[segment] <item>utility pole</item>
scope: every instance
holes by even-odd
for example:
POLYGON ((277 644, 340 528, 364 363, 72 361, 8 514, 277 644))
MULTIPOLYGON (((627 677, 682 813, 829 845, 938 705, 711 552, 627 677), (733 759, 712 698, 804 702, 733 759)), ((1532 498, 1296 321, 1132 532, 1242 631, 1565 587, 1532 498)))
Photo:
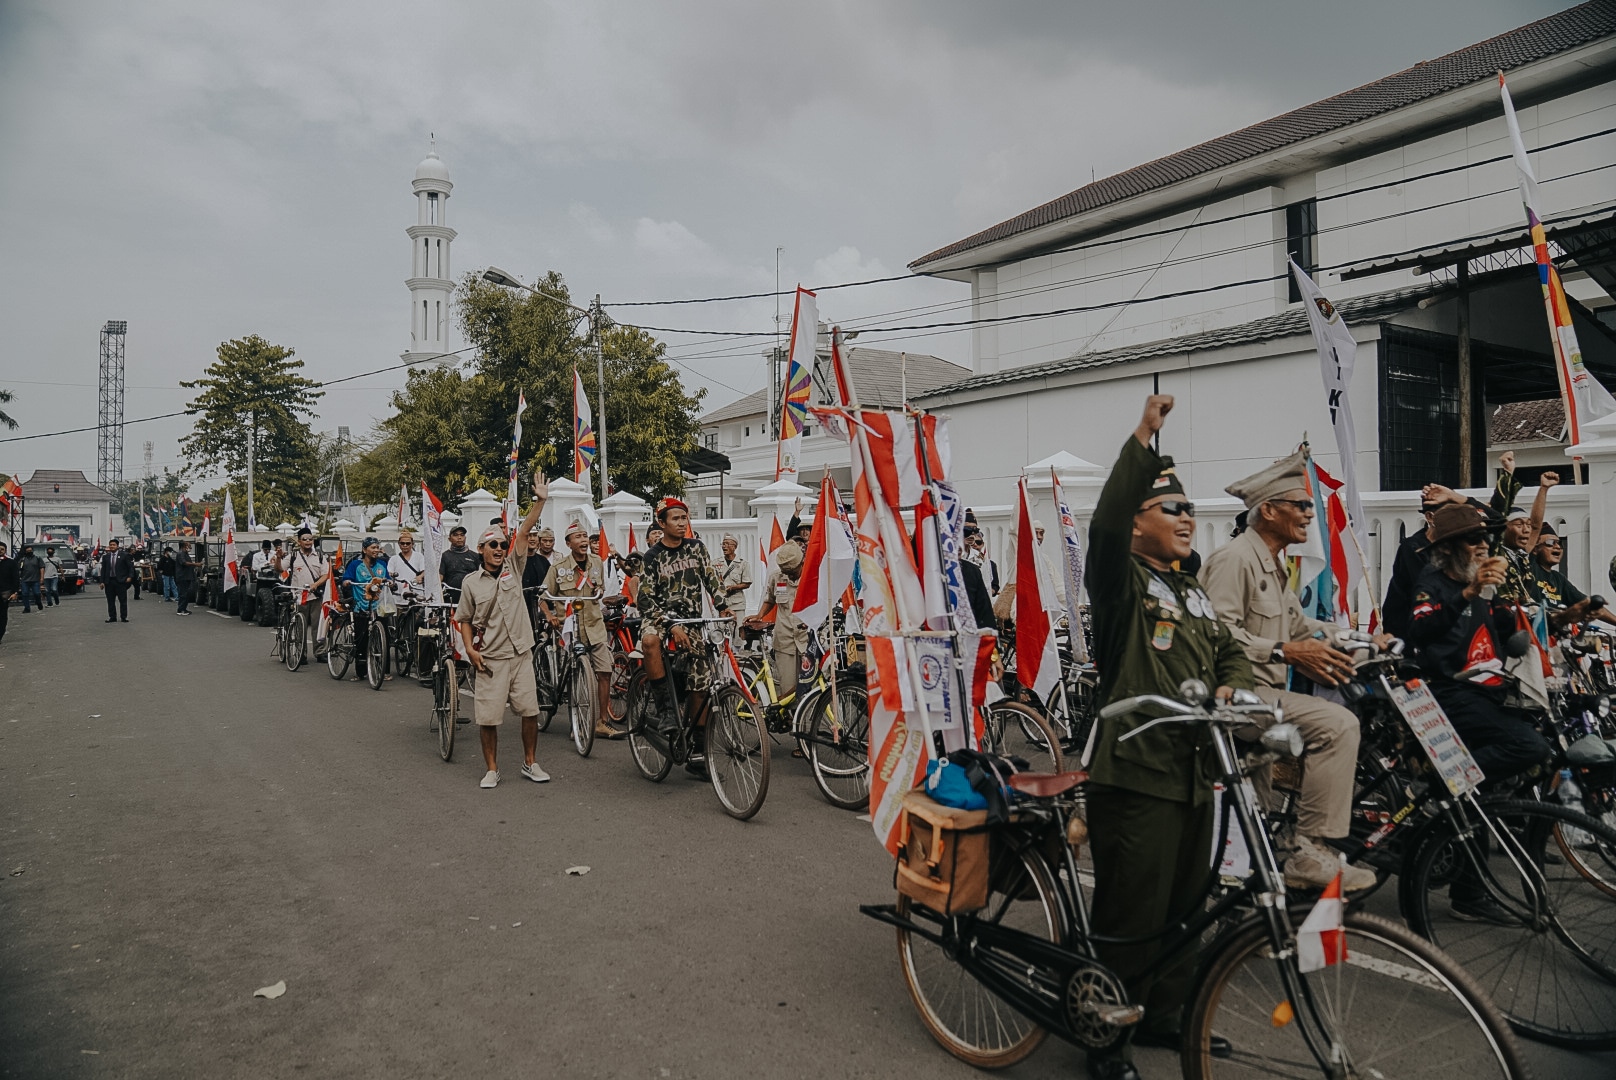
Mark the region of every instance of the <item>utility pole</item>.
POLYGON ((597 408, 596 431, 601 467, 601 500, 603 503, 610 493, 604 367, 602 337, 604 314, 599 294, 596 294, 590 312, 597 364, 597 408))
POLYGON ((776 287, 775 291, 776 311, 774 320, 775 324, 776 338, 775 347, 768 361, 769 415, 765 429, 774 440, 779 438, 778 422, 780 410, 780 404, 778 400, 778 373, 783 351, 781 336, 781 260, 784 250, 783 246, 776 246, 776 287))
POLYGON ((145 440, 143 444, 143 472, 139 487, 138 517, 136 532, 138 536, 145 537, 147 528, 144 510, 144 489, 145 485, 152 475, 152 459, 154 444, 152 440, 145 440))
POLYGON ((256 423, 256 409, 249 411, 249 426, 247 444, 247 518, 249 522, 255 522, 254 491, 254 470, 256 423))

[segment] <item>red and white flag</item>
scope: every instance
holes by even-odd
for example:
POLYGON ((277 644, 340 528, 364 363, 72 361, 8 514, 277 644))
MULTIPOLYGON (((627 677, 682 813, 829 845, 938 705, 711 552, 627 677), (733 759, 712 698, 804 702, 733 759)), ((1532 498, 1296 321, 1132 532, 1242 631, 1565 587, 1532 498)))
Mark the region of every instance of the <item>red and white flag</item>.
POLYGON ((209 536, 210 530, 210 511, 205 508, 199 537, 204 540, 209 536))
POLYGON ((852 582, 857 561, 857 552, 850 526, 842 514, 838 494, 833 481, 827 476, 822 478, 819 500, 792 609, 812 630, 820 627, 829 616, 836 601, 852 582))
POLYGON ((423 482, 421 488, 423 536, 426 564, 423 584, 429 601, 435 603, 442 603, 442 582, 440 572, 440 562, 444 550, 445 540, 442 519, 442 504, 423 482))
POLYGON ((1061 672, 1054 630, 1049 609, 1056 605, 1052 585, 1044 580, 1044 569, 1038 555, 1025 477, 1019 482, 1019 507, 1014 604, 1016 636, 1016 656, 1018 681, 1046 701, 1059 680, 1061 672))
POLYGON ((234 534, 236 525, 231 494, 227 487, 222 518, 224 533, 222 580, 222 591, 228 591, 238 584, 239 574, 234 534))
POLYGON ((769 556, 786 542, 778 517, 773 517, 771 521, 771 533, 768 550, 765 556, 765 563, 769 556))
POLYGON ((626 551, 631 554, 636 552, 638 548, 637 540, 633 524, 631 521, 628 525, 628 533, 626 551))
POLYGON ((319 640, 325 638, 329 620, 332 614, 340 605, 340 577, 344 568, 342 547, 340 540, 329 566, 329 578, 325 589, 317 626, 316 636, 319 640))
POLYGON ((1344 906, 1341 890, 1341 877, 1339 872, 1325 889, 1297 932, 1298 968, 1304 973, 1318 970, 1347 960, 1347 946, 1344 931, 1344 906))

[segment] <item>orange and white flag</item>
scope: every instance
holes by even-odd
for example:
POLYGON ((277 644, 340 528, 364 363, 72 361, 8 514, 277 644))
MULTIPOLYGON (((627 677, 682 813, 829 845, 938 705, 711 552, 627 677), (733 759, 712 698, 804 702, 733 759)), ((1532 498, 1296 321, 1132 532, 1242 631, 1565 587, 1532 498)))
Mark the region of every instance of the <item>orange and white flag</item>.
POLYGON ((1298 966, 1304 974, 1347 960, 1347 948, 1344 930, 1344 906, 1341 890, 1341 877, 1339 872, 1324 891, 1298 930, 1297 936, 1298 966))

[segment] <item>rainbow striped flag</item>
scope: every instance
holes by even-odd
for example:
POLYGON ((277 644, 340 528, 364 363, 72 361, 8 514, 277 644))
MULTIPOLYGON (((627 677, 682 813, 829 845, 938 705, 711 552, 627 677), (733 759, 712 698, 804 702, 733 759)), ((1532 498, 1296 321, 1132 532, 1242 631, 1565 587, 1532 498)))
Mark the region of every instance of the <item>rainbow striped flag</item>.
POLYGON ((1527 157, 1512 101, 1502 71, 1498 76, 1503 109, 1511 141, 1513 156, 1518 169, 1520 189, 1546 309, 1558 379, 1565 408, 1570 441, 1574 447, 1581 441, 1580 430, 1582 424, 1616 411, 1616 400, 1584 365, 1564 289, 1549 252, 1544 227, 1537 210, 1538 202, 1535 175, 1527 157))

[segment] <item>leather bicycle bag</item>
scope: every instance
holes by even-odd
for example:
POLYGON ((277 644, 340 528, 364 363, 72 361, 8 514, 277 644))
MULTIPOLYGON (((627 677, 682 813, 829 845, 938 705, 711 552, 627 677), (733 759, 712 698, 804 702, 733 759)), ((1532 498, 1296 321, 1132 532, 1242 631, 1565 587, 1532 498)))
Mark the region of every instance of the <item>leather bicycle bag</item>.
POLYGON ((898 893, 944 916, 982 909, 988 901, 991 840, 986 810, 964 810, 942 805, 917 788, 903 796, 898 833, 900 846, 895 869, 895 883, 898 893))

